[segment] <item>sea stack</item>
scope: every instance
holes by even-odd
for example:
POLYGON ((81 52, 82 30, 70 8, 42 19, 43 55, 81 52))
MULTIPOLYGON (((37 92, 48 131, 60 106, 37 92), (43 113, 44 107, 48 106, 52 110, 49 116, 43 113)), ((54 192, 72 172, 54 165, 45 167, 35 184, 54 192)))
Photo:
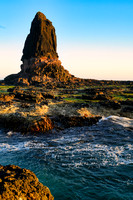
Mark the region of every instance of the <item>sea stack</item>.
POLYGON ((53 84, 57 85, 62 82, 63 83, 70 82, 74 77, 66 70, 64 68, 61 64, 61 62, 58 58, 57 49, 57 43, 55 29, 50 20, 48 20, 44 14, 40 12, 37 12, 31 24, 30 32, 27 37, 24 45, 23 54, 21 60, 22 61, 21 70, 18 74, 9 75, 4 79, 6 84, 25 85, 33 85, 40 86, 49 84, 53 84))
POLYGON ((38 12, 32 22, 31 26, 30 33, 27 37, 25 43, 23 51, 22 61, 31 59, 37 57, 35 58, 46 56, 46 57, 50 56, 53 58, 57 58, 58 56, 57 52, 56 51, 57 47, 57 43, 56 38, 55 29, 50 20, 48 20, 44 14, 40 12, 38 12))

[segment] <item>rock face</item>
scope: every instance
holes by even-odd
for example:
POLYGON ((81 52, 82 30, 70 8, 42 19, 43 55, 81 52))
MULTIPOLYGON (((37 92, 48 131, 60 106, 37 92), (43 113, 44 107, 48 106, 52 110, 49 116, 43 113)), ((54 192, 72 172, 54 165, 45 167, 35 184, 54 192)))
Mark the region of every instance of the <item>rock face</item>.
POLYGON ((47 187, 40 183, 38 179, 35 174, 31 171, 26 169, 23 169, 17 166, 11 165, 4 166, 0 165, 0 199, 6 200, 10 199, 11 200, 19 199, 17 200, 54 200, 54 198, 51 193, 48 187, 47 187))
POLYGON ((36 117, 26 117, 19 115, 20 114, 16 112, 16 113, 3 114, 2 116, 0 113, 0 125, 2 124, 3 127, 10 129, 14 131, 18 131, 23 133, 47 133, 54 128, 54 125, 50 118, 46 117, 48 116, 36 117))
POLYGON ((61 115, 55 119, 57 120, 55 121, 59 121, 62 125, 62 126, 66 128, 75 127, 90 126, 97 123, 101 118, 101 116, 88 117, 76 116, 65 116, 61 115))
POLYGON ((55 29, 51 21, 49 21, 43 13, 39 12, 35 15, 35 18, 33 19, 30 31, 30 33, 27 37, 23 51, 22 61, 25 61, 23 60, 33 58, 35 57, 50 56, 54 58, 57 58, 58 56, 56 50, 57 45, 56 38, 55 29))
POLYGON ((58 60, 58 55, 56 51, 57 46, 55 30, 54 26, 53 26, 51 21, 49 21, 43 13, 39 12, 38 12, 32 22, 30 32, 26 39, 21 60, 22 60, 21 70, 18 74, 14 74, 7 76, 4 80, 6 84, 17 85, 27 85, 25 86, 34 85, 45 85, 45 86, 50 83, 53 85, 53 84, 58 83, 56 84, 57 86, 59 82, 67 83, 65 82, 70 82, 71 79, 73 79, 73 76, 66 70, 64 68, 61 64, 61 60, 58 60))

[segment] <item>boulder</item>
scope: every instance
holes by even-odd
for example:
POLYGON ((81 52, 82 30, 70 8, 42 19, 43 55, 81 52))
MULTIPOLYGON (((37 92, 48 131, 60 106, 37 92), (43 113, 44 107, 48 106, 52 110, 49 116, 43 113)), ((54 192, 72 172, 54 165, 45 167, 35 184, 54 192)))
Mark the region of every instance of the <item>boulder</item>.
POLYGON ((42 133, 47 132, 53 129, 54 127, 53 123, 52 123, 51 119, 46 116, 44 117, 40 117, 42 118, 38 120, 34 120, 29 123, 28 128, 28 132, 37 133, 42 133))
POLYGON ((10 165, 4 166, 0 165, 0 199, 10 200, 17 200, 15 199, 22 200, 54 200, 54 198, 51 193, 48 187, 45 186, 41 183, 39 181, 35 174, 31 171, 26 169, 23 169, 19 167, 14 165, 10 165))

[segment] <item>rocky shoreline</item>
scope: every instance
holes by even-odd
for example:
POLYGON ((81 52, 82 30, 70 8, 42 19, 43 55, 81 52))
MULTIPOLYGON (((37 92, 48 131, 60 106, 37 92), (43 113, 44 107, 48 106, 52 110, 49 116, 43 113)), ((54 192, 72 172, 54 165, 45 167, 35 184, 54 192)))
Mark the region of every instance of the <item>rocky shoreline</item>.
MULTIPOLYGON (((121 100, 116 100, 115 98, 111 97, 119 92, 119 96, 120 94, 119 88, 110 89, 107 93, 107 88, 102 92, 96 88, 97 89, 84 89, 80 90, 72 89, 65 89, 47 90, 46 88, 30 87, 14 87, 6 86, 7 90, 5 92, 0 94, 0 125, 11 130, 16 131, 23 133, 30 133, 34 134, 39 133, 47 133, 54 129, 59 130, 75 126, 89 126, 97 123, 102 116, 107 117, 111 115, 114 115, 126 117, 133 118, 133 108, 132 99, 121 100)), ((127 90, 127 85, 124 89, 127 90)), ((130 93, 131 96, 131 90, 130 93)))
POLYGON ((5 92, 0 93, 0 123, 3 127, 8 128, 14 131, 18 131, 24 133, 46 133, 54 129, 60 129, 75 126, 88 126, 97 123, 102 116, 115 115, 129 117, 133 117, 133 81, 102 81, 78 78, 71 74, 62 66, 61 62, 58 58, 56 35, 55 29, 50 20, 41 12, 37 12, 31 24, 30 32, 26 38, 23 50, 21 70, 18 74, 14 74, 7 76, 4 80, 0 82, 2 90, 2 86, 6 88, 5 92))
POLYGON ((25 133, 33 133, 31 134, 40 133, 47 133, 53 129, 62 129, 74 126, 80 126, 91 125, 97 123, 101 117, 97 115, 92 115, 87 108, 82 107, 82 103, 77 106, 70 103, 67 103, 60 98, 56 98, 51 94, 38 92, 37 94, 33 91, 27 92, 21 88, 15 87, 14 88, 7 90, 11 92, 8 94, 1 94, 0 99, 0 125, 11 130, 20 132, 25 133))

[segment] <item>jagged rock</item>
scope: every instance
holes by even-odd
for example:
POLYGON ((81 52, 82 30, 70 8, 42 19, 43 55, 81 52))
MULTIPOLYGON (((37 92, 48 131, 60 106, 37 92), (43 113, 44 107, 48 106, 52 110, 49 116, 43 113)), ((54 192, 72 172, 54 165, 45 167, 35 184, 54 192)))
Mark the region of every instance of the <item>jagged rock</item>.
POLYGON ((55 29, 50 20, 48 20, 44 14, 40 12, 38 12, 35 16, 35 18, 33 19, 30 31, 30 34, 28 35, 26 40, 25 43, 23 51, 22 61, 24 61, 24 59, 29 60, 30 58, 41 57, 45 56, 48 57, 57 58, 58 56, 57 52, 56 51, 57 45, 56 38, 55 29))
POLYGON ((39 181, 35 174, 31 171, 26 169, 23 169, 19 167, 14 165, 10 165, 4 166, 0 165, 0 199, 6 200, 10 199, 11 200, 17 200, 15 199, 22 200, 54 200, 54 198, 51 193, 48 187, 45 186, 41 183, 39 181))
POLYGON ((17 90, 14 92, 15 98, 16 98, 20 100, 28 101, 37 103, 42 101, 43 99, 44 101, 44 98, 42 94, 43 93, 32 91, 27 91, 21 90, 17 90))
POLYGON ((41 133, 39 132, 43 133, 53 129, 54 127, 52 122, 51 119, 46 116, 45 117, 41 117, 41 119, 39 120, 35 120, 30 123, 28 127, 28 131, 34 133, 41 133))
POLYGON ((56 51, 57 46, 56 39, 55 29, 52 24, 46 17, 43 13, 39 12, 38 12, 32 22, 30 32, 26 39, 23 51, 21 70, 18 74, 14 74, 7 76, 4 80, 6 84, 21 85, 25 86, 34 85, 39 86, 43 85, 47 86, 50 82, 51 87, 53 85, 57 86, 60 82, 64 84, 68 83, 72 80, 74 80, 74 76, 73 76, 66 70, 64 68, 61 64, 61 60, 58 60, 58 55, 56 51))
POLYGON ((46 117, 48 116, 36 117, 25 117, 16 112, 17 113, 5 114, 0 114, 0 126, 1 124, 3 128, 4 127, 10 130, 16 131, 24 133, 24 134, 29 133, 35 134, 36 133, 46 133, 54 128, 54 125, 50 118, 46 117))
POLYGON ((58 115, 60 116, 56 117, 55 121, 58 122, 60 122, 62 126, 62 127, 66 128, 75 127, 90 126, 97 123, 101 118, 101 116, 87 117, 83 116, 85 117, 79 116, 68 116, 58 115))

